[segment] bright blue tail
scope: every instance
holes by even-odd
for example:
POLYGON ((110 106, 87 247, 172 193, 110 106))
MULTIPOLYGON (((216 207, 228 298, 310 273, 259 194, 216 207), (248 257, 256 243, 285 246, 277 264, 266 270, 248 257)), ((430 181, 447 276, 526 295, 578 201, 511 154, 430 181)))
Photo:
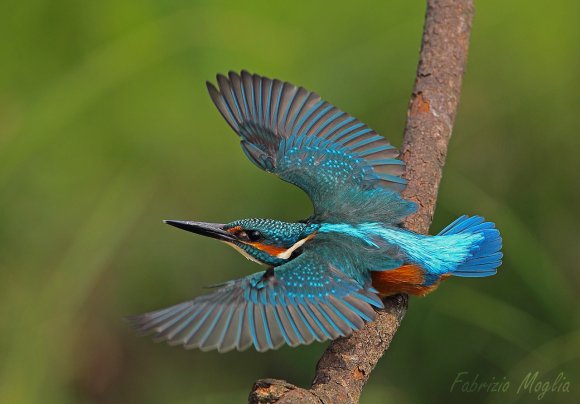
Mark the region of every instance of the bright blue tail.
POLYGON ((484 237, 471 247, 471 256, 450 273, 456 276, 469 277, 482 277, 494 275, 502 262, 501 260, 503 255, 500 251, 502 247, 502 239, 499 230, 495 229, 495 224, 491 222, 485 222, 485 218, 478 216, 471 216, 463 215, 454 221, 437 235, 440 236, 458 234, 479 234, 484 237))

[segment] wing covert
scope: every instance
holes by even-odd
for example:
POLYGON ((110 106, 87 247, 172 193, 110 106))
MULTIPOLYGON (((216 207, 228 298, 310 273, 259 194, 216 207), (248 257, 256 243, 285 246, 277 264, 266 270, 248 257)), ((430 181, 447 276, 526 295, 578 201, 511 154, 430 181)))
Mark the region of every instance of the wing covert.
POLYGON ((217 75, 218 89, 208 81, 207 85, 211 97, 221 114, 240 137, 243 151, 255 165, 299 187, 309 194, 317 211, 327 201, 340 195, 343 190, 369 190, 380 188, 398 193, 405 187, 406 181, 399 176, 404 172, 404 163, 398 159, 399 152, 383 137, 363 123, 322 99, 318 94, 290 84, 242 71, 240 75, 231 71, 228 77, 217 75))

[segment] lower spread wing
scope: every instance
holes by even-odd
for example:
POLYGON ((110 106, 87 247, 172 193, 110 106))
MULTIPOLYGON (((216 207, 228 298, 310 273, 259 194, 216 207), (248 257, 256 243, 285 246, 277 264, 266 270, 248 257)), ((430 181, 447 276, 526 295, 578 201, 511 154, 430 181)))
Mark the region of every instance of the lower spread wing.
POLYGON ((158 341, 166 340, 172 345, 183 345, 187 348, 214 349, 223 352, 235 349, 244 350, 253 344, 258 351, 278 348, 285 343, 291 346, 326 340, 349 335, 363 326, 364 322, 373 320, 376 315, 373 307, 383 307, 370 284, 362 285, 346 275, 331 263, 323 261, 317 254, 306 252, 283 266, 226 283, 211 293, 171 307, 137 316, 129 319, 138 330, 144 333, 154 333, 158 341))
POLYGON ((337 208, 336 200, 345 199, 342 191, 382 189, 390 190, 395 199, 407 182, 399 176, 404 172, 404 165, 397 157, 399 153, 388 141, 363 123, 321 99, 319 95, 297 86, 242 71, 241 75, 231 72, 227 76, 217 75, 219 89, 208 83, 208 88, 212 99, 225 119, 241 138, 241 145, 248 158, 260 168, 274 173, 283 179, 298 186, 308 193, 318 214, 337 208))

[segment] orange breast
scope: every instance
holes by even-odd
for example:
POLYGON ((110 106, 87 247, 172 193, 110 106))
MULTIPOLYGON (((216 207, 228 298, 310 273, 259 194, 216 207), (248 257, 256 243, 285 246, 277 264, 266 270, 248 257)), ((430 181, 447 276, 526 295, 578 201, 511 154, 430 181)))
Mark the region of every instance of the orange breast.
POLYGON ((420 266, 414 265, 404 265, 393 270, 377 271, 372 271, 372 285, 383 296, 391 295, 399 293, 407 293, 407 294, 423 296, 431 292, 436 289, 440 281, 448 277, 448 275, 444 275, 434 284, 427 286, 423 286, 425 279, 425 272, 420 266))

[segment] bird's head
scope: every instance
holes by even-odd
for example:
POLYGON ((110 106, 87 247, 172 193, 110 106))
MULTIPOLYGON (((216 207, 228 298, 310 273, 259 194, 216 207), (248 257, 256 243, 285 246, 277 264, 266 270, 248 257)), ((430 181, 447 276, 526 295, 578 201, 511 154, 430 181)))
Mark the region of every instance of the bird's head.
POLYGON ((312 238, 317 229, 316 225, 311 225, 304 223, 291 223, 268 219, 253 218, 239 220, 226 224, 220 224, 190 221, 165 220, 166 223, 178 228, 219 240, 233 247, 249 259, 264 265, 275 266, 281 265, 299 254, 303 244, 312 238))

